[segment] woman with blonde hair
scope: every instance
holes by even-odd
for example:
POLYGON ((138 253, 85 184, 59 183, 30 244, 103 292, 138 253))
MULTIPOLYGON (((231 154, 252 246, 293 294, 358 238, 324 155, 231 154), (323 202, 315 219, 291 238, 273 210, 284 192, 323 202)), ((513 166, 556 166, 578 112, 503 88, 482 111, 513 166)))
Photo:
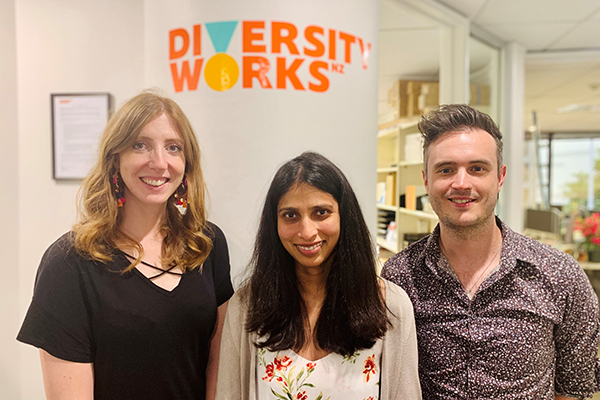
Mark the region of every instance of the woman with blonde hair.
POLYGON ((214 397, 221 330, 228 299, 233 293, 226 240, 221 230, 206 220, 205 187, 201 168, 199 146, 189 121, 175 101, 147 90, 126 102, 109 121, 102 135, 97 163, 83 182, 79 194, 78 222, 46 251, 39 266, 32 302, 17 339, 39 348, 47 399, 178 399, 202 399, 214 397))

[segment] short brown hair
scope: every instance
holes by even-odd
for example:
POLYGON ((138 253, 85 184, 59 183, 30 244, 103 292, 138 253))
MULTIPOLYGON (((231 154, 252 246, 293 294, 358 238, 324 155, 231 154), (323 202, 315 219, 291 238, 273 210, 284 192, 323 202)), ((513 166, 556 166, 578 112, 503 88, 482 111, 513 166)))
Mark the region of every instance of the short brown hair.
POLYGON ((502 135, 498 127, 490 116, 465 104, 444 104, 425 115, 418 124, 418 128, 424 140, 423 149, 424 169, 426 174, 428 147, 445 133, 455 131, 479 129, 487 132, 494 138, 497 148, 498 171, 499 173, 503 162, 502 157, 503 146, 502 141, 502 135))

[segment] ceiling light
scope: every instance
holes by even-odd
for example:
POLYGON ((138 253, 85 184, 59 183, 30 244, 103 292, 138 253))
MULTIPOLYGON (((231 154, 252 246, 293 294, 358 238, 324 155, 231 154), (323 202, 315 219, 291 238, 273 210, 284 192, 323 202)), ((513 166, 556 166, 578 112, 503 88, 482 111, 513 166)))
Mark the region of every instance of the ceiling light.
POLYGON ((582 104, 574 103, 557 109, 557 113, 583 113, 600 112, 600 104, 596 103, 590 104, 582 104))

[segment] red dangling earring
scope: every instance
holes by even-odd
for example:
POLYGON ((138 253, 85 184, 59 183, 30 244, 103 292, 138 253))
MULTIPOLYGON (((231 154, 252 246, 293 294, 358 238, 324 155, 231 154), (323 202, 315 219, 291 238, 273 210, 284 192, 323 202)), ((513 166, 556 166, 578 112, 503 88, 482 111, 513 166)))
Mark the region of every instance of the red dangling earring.
POLYGON ((177 200, 176 205, 181 206, 186 209, 188 205, 187 195, 188 187, 187 177, 184 177, 184 178, 174 194, 174 196, 177 200))
POLYGON ((119 180, 120 176, 118 172, 114 172, 116 173, 113 176, 113 182, 115 189, 115 194, 117 202, 117 206, 120 208, 121 206, 122 208, 125 201, 123 190, 124 189, 119 186, 119 180))

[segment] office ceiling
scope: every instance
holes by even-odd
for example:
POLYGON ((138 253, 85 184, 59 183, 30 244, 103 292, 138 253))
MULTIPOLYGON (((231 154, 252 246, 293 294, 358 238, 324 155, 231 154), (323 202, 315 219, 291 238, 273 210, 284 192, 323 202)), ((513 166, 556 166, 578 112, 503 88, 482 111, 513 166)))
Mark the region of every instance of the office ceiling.
MULTIPOLYGON (((532 124, 532 111, 536 111, 540 129, 545 132, 600 132, 600 0, 436 0, 468 18, 472 24, 481 28, 503 41, 521 43, 527 50, 525 82, 525 129, 532 124)), ((439 42, 436 25, 392 0, 380 0, 380 106, 384 98, 384 88, 399 77, 436 77, 439 71, 439 42), (409 54, 419 54, 419 60, 409 54)), ((478 48, 471 47, 471 71, 478 69, 478 48)))

